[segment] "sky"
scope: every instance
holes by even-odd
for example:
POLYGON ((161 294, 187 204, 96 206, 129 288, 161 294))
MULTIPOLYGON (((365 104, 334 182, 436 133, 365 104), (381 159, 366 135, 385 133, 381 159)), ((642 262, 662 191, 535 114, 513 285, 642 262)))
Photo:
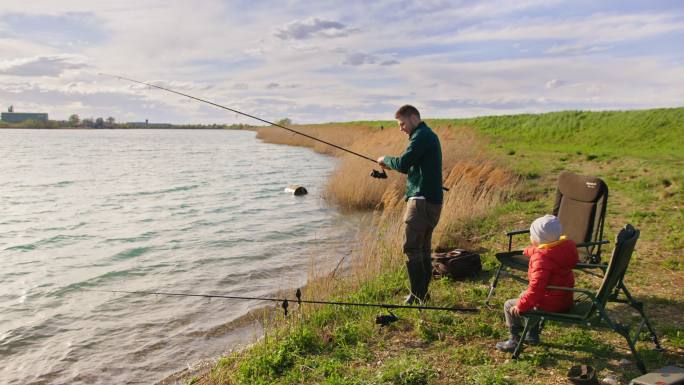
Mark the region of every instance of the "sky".
POLYGON ((141 121, 179 123, 259 123, 196 101, 102 75, 116 74, 168 87, 273 121, 288 117, 296 123, 390 119, 402 104, 414 104, 426 118, 452 118, 568 110, 615 110, 684 106, 684 1, 577 0, 405 1, 140 0, 95 1, 69 0, 32 0, 28 2, 0 0, 0 109, 13 105, 16 112, 48 112, 51 119, 66 119, 73 113, 85 117, 114 117, 118 122, 141 121))

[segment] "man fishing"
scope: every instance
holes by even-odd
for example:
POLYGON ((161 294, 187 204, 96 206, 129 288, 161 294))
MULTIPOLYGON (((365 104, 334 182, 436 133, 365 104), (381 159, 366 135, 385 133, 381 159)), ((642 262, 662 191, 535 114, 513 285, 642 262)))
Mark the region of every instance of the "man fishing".
POLYGON ((407 204, 404 216, 405 230, 404 252, 407 256, 407 267, 411 291, 404 301, 408 304, 426 301, 428 288, 432 275, 431 250, 431 238, 433 230, 437 224, 441 213, 443 199, 442 182, 442 157, 439 137, 421 120, 419 111, 411 105, 404 105, 398 109, 395 115, 400 131, 409 136, 409 145, 400 157, 382 156, 377 159, 377 163, 384 169, 391 169, 407 174, 407 186, 405 197, 407 204))

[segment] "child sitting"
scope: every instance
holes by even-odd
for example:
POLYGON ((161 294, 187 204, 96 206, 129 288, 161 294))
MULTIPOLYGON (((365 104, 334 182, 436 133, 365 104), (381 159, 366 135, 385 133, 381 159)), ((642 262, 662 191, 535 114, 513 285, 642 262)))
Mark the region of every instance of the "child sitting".
MULTIPOLYGON (((547 289, 548 285, 563 287, 574 287, 574 275, 572 270, 579 261, 578 253, 574 242, 562 236, 562 227, 558 218, 552 215, 546 215, 533 221, 530 228, 530 235, 531 245, 525 248, 523 253, 530 258, 528 272, 529 283, 527 289, 516 299, 507 300, 504 305, 505 319, 510 332, 510 337, 507 341, 499 342, 495 345, 498 350, 509 352, 514 351, 518 343, 524 326, 521 314, 533 309, 552 312, 568 312, 573 305, 573 292, 547 289)), ((525 342, 531 344, 539 344, 539 331, 536 327, 528 332, 525 342)))

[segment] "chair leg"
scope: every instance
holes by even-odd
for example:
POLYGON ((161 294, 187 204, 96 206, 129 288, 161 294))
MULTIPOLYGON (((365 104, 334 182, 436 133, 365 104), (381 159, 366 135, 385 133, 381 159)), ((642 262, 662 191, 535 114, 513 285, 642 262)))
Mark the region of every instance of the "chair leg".
POLYGON ((605 311, 605 309, 600 306, 597 308, 602 319, 606 321, 607 325, 614 331, 624 337, 627 342, 631 352, 635 360, 638 367, 642 374, 646 374, 646 368, 637 351, 635 345, 636 337, 634 343, 630 337, 629 329, 623 325, 612 321, 608 316, 605 311))
POLYGON ((546 320, 543 316, 540 320, 538 328, 538 329, 540 335, 543 330, 545 325, 545 323, 546 320))
POLYGON ((651 339, 655 346, 656 350, 660 351, 664 351, 664 349, 660 344, 659 340, 650 322, 646 316, 642 311, 642 316, 651 335, 651 339))
POLYGON ((485 305, 489 305, 489 302, 493 294, 498 283, 499 278, 502 270, 503 268, 503 264, 500 264, 490 286, 490 288, 489 292, 485 301, 485 305))
POLYGON ((619 330, 617 330, 619 334, 623 335, 627 342, 633 357, 635 361, 638 368, 643 375, 647 373, 645 365, 643 361, 638 353, 636 349, 635 344, 630 338, 628 329, 621 325, 618 325, 619 330))
POLYGON ((635 300, 624 285, 620 286, 628 300, 631 307, 638 311, 650 334, 651 339, 655 346, 656 350, 660 351, 664 350, 660 344, 659 340, 655 331, 650 321, 646 315, 643 309, 643 303, 635 300))
POLYGON ((535 319, 535 320, 528 318, 526 318, 526 322, 521 336, 512 357, 513 359, 517 359, 519 356, 522 350, 523 342, 529 332, 533 327, 537 327, 537 325, 539 321, 535 319))

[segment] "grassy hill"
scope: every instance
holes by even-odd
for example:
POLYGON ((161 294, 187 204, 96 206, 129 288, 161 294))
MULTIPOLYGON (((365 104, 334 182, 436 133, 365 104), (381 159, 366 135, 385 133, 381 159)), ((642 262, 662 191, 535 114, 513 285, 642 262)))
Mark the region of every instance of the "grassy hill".
MULTIPOLYGON (((659 157, 666 156, 681 157, 684 152, 684 107, 658 109, 623 111, 566 111, 537 114, 528 114, 493 116, 459 119, 427 119, 432 126, 449 125, 453 127, 469 126, 488 136, 493 143, 508 145, 531 146, 543 145, 548 148, 561 149, 608 155, 627 155, 639 157, 659 157)), ((397 124, 393 121, 383 121, 367 122, 361 121, 344 124, 378 126, 394 128, 397 124)))
MULTIPOLYGON (((643 231, 625 281, 635 297, 643 301, 667 352, 657 352, 646 339, 637 344, 649 368, 684 363, 684 226, 684 108, 616 112, 562 112, 533 115, 502 116, 455 120, 443 119, 428 121, 440 134, 445 155, 445 184, 450 188, 433 246, 443 248, 466 247, 481 252, 485 270, 478 278, 457 283, 443 278, 431 284, 431 303, 438 306, 462 305, 482 307, 477 315, 430 311, 395 311, 401 320, 383 329, 373 324, 378 309, 304 306, 286 318, 279 314, 258 320, 266 325, 266 336, 245 351, 221 357, 210 371, 186 378, 189 384, 501 384, 564 384, 569 366, 583 363, 596 367, 601 377, 614 375, 623 383, 639 375, 623 340, 615 332, 550 324, 543 333, 541 346, 527 347, 518 361, 494 349, 493 344, 507 336, 501 308, 506 299, 516 297, 524 287, 509 280, 501 282, 491 307, 482 306, 495 265, 494 253, 506 247, 505 230, 526 228, 533 219, 551 210, 557 174, 564 169, 599 176, 608 182, 610 194, 605 234, 610 241, 625 223, 631 223, 643 231), (477 191, 489 191, 485 197, 477 191)), ((357 161, 288 134, 266 129, 258 134, 266 141, 309 146, 342 158, 339 168, 331 178, 326 196, 332 202, 351 209, 376 208, 374 220, 353 256, 353 265, 345 275, 329 276, 312 270, 310 286, 304 290, 304 298, 332 298, 349 301, 399 303, 407 291, 407 279, 400 248, 403 178, 394 174, 386 181, 369 180, 367 171, 372 164, 357 161)), ((374 156, 399 152, 405 142, 393 122, 352 122, 298 127, 311 134, 374 156)), ((626 321, 633 319, 623 306, 613 306, 610 311, 626 321)), ((587 276, 580 276, 577 286, 596 287, 597 281, 587 276)))

